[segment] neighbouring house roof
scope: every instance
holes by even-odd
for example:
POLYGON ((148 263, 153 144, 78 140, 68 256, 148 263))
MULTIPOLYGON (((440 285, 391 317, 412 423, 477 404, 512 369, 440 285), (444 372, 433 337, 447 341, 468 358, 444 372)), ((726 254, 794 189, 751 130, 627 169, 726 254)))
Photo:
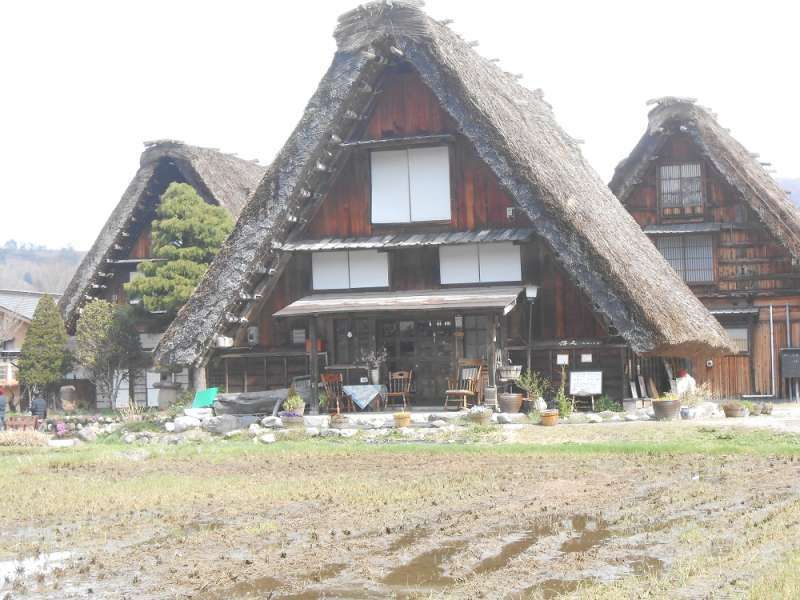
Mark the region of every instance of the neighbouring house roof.
POLYGON ((504 313, 509 312, 514 306, 524 287, 518 286, 494 286, 430 290, 328 293, 314 294, 297 300, 274 314, 277 317, 289 317, 341 313, 372 312, 404 312, 420 310, 430 311, 437 310, 503 309, 504 313))
POLYGON ((709 222, 704 223, 692 223, 670 224, 659 224, 649 225, 644 228, 645 233, 649 235, 665 235, 688 234, 713 233, 721 231, 723 227, 721 223, 709 222))
POLYGON ((158 166, 163 162, 174 165, 185 179, 208 201, 214 202, 227 209, 236 219, 246 203, 248 197, 258 184, 266 169, 254 161, 249 161, 212 149, 193 146, 172 140, 146 142, 140 161, 140 167, 106 222, 91 248, 84 258, 66 289, 59 305, 68 325, 77 318, 77 311, 105 259, 109 258, 114 246, 120 243, 122 235, 130 225, 134 212, 145 200, 149 192, 158 166))
POLYGON ((332 238, 299 240, 285 243, 280 246, 280 250, 287 251, 324 251, 350 249, 379 249, 450 245, 477 243, 502 242, 521 242, 531 239, 535 234, 535 230, 528 228, 513 228, 511 229, 492 229, 462 232, 406 233, 390 234, 367 237, 332 238))
POLYGON ((568 275, 589 296, 596 312, 639 353, 688 354, 727 351, 730 347, 725 332, 679 278, 582 156, 577 142, 562 130, 540 91, 532 91, 519 84, 514 77, 480 55, 458 35, 423 12, 416 1, 366 3, 340 17, 334 36, 338 46, 333 61, 306 107, 303 116, 242 213, 236 227, 190 299, 168 329, 156 350, 156 360, 164 366, 202 364, 217 334, 236 320, 236 316, 254 313, 259 302, 247 297, 268 297, 290 257, 272 247, 298 236, 348 157, 347 143, 374 100, 374 90, 388 63, 405 62, 415 70, 516 203, 529 216, 538 236, 546 241, 568 275))
POLYGON ((665 97, 649 102, 656 105, 648 114, 649 121, 647 129, 629 156, 618 164, 609 187, 624 204, 633 190, 640 183, 671 134, 681 132, 689 136, 726 182, 740 193, 745 203, 752 208, 766 226, 796 259, 800 259, 800 214, 787 195, 765 169, 763 165, 717 121, 716 116, 708 109, 700 106, 692 99, 672 97, 665 97))
POLYGON ((58 302, 60 295, 51 293, 38 292, 18 290, 0 290, 0 310, 4 310, 12 313, 24 320, 29 322, 33 319, 34 313, 37 305, 42 296, 49 295, 58 302))

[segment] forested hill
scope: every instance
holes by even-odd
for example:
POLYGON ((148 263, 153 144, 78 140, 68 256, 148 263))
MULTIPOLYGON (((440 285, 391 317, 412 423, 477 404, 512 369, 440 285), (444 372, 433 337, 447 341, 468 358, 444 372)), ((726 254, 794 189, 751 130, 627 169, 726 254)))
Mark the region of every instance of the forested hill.
POLYGON ((0 289, 6 289, 60 293, 65 289, 85 253, 68 248, 64 249, 50 249, 25 244, 19 245, 12 240, 0 246, 0 289))

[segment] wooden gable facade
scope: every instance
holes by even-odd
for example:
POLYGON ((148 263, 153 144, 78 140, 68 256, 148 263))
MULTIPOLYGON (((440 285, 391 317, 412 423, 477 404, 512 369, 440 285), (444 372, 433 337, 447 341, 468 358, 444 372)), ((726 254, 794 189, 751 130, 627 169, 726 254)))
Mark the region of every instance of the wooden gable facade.
MULTIPOLYGON (((432 407, 443 401, 448 378, 454 375, 460 358, 482 359, 489 364, 494 353, 503 363, 527 364, 529 306, 522 288, 531 283, 539 288, 531 307, 532 367, 558 382, 564 361, 566 369, 603 371, 603 393, 618 400, 629 395, 625 373, 632 355, 626 344, 597 317, 584 293, 573 284, 543 240, 537 237, 527 216, 516 207, 495 176, 416 73, 405 64, 388 68, 382 76, 375 101, 357 136, 347 141, 349 156, 316 213, 288 247, 307 246, 324 243, 341 251, 358 248, 366 240, 405 239, 401 245, 377 243, 376 252, 388 254, 388 285, 377 288, 391 294, 414 290, 435 292, 460 287, 441 283, 440 243, 414 242, 415 236, 456 241, 461 233, 480 239, 485 232, 502 238, 505 232, 528 232, 512 243, 520 248, 520 277, 500 284, 517 288, 519 300, 511 312, 487 308, 470 309, 397 311, 376 308, 367 312, 282 317, 274 314, 304 298, 314 297, 312 251, 293 251, 289 265, 258 311, 239 332, 230 350, 216 350, 207 367, 207 383, 230 393, 249 392, 289 386, 293 378, 314 371, 311 354, 318 354, 318 370, 341 371, 349 383, 358 383, 366 374, 361 359, 370 352, 388 352, 382 378, 390 371, 411 369, 415 374, 415 403, 432 407), (449 150, 450 219, 392 224, 372 223, 371 153, 379 150, 444 146, 449 150)), ((469 287, 491 289, 493 284, 473 283, 469 287)), ((342 291, 356 296, 376 289, 342 291)))
MULTIPOLYGON (((715 396, 722 398, 749 396, 789 396, 791 392, 781 373, 781 349, 800 345, 800 275, 792 254, 735 187, 717 168, 706 149, 700 147, 695 132, 674 122, 661 132, 661 141, 639 180, 621 199, 625 207, 684 279, 691 289, 728 332, 736 347, 736 352, 720 358, 698 356, 686 366, 699 383, 708 382, 715 396), (681 181, 683 201, 675 201, 677 186, 665 180, 682 168, 698 182, 681 181), (696 188, 697 196, 687 202, 685 190, 696 188)), ((616 193, 622 179, 619 172, 633 166, 622 163, 610 187, 616 193)))

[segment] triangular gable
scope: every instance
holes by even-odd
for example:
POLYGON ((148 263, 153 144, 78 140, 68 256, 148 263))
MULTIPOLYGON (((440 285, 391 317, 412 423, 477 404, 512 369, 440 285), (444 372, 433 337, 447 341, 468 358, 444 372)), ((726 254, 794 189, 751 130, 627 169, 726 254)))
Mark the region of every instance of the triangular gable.
POLYGON ((216 333, 251 316, 259 302, 247 298, 268 296, 290 258, 274 249, 297 232, 325 195, 335 174, 348 159, 341 142, 350 139, 373 100, 372 89, 389 61, 404 61, 415 70, 531 222, 577 285, 590 297, 595 309, 636 351, 682 354, 726 351, 729 342, 722 329, 681 281, 581 155, 576 142, 561 130, 540 94, 524 89, 509 75, 481 57, 447 27, 430 19, 411 2, 374 2, 343 15, 335 35, 340 48, 299 123, 242 214, 237 226, 188 303, 184 306, 156 349, 156 359, 163 364, 198 364, 209 349, 216 333))
POLYGON ((236 218, 266 169, 253 161, 248 161, 210 149, 187 145, 180 142, 166 140, 148 143, 141 157, 139 169, 106 222, 91 248, 84 257, 59 302, 59 306, 69 329, 73 327, 78 315, 77 309, 82 305, 93 284, 97 282, 105 260, 113 255, 116 247, 127 247, 131 241, 122 238, 124 233, 131 225, 134 214, 157 186, 165 188, 167 182, 157 182, 157 173, 161 164, 168 163, 175 167, 183 179, 195 187, 200 195, 207 201, 224 207, 236 218))

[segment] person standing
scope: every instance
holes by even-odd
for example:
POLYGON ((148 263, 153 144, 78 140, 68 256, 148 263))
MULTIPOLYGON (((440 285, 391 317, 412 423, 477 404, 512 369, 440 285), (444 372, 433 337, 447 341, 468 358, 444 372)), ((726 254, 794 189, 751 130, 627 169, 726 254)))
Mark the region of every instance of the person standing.
POLYGON ((7 401, 4 388, 0 386, 0 431, 5 430, 5 414, 7 405, 7 401))
POLYGON ((37 394, 34 398, 31 403, 31 414, 36 417, 42 422, 46 419, 47 415, 47 404, 46 400, 37 394))

